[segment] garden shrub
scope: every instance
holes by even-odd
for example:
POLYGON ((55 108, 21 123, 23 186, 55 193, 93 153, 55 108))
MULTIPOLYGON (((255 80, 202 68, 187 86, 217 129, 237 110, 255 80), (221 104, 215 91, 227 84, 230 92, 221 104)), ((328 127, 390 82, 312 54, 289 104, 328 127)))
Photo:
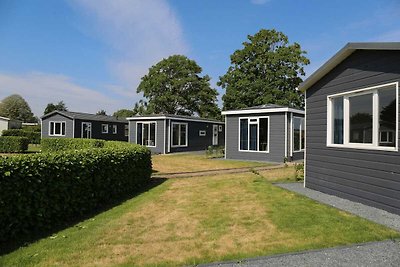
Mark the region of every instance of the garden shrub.
POLYGON ((0 153, 18 153, 27 151, 29 143, 29 139, 25 137, 13 136, 0 136, 0 153))
POLYGON ((124 146, 109 148, 75 150, 56 153, 44 153, 0 158, 0 243, 21 236, 48 231, 74 218, 78 218, 134 192, 141 188, 148 182, 151 175, 151 153, 146 147, 125 143, 124 146))
POLYGON ((16 136, 25 137, 29 139, 29 143, 32 144, 40 144, 41 137, 41 133, 39 132, 29 130, 19 129, 10 129, 8 130, 3 130, 2 132, 2 136, 16 136))
POLYGON ((104 143, 107 141, 96 139, 90 139, 70 138, 43 138, 41 142, 41 148, 42 152, 57 152, 70 150, 85 149, 96 148, 100 148, 104 147, 104 143))
POLYGON ((206 151, 206 156, 209 158, 219 158, 224 157, 224 153, 225 149, 224 146, 208 146, 207 150, 206 151))

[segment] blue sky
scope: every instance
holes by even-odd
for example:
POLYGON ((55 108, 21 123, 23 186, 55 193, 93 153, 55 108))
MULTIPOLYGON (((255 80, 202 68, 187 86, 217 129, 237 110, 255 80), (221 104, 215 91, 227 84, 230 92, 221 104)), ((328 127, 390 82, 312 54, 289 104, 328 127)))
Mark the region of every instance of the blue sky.
POLYGON ((21 94, 28 102, 36 115, 41 115, 47 103, 64 100, 71 111, 95 112, 103 108, 110 114, 121 108, 130 108, 142 97, 136 93, 136 87, 149 67, 163 58, 173 54, 183 54, 197 61, 204 73, 212 76, 212 84, 221 95, 225 92, 215 85, 219 77, 225 73, 230 63, 229 57, 235 50, 240 49, 248 34, 253 35, 262 28, 274 28, 288 35, 290 42, 299 42, 312 62, 306 69, 308 76, 348 42, 363 41, 400 41, 400 2, 391 0, 335 1, 310 0, 306 1, 280 0, 199 0, 195 1, 175 0, 76 0, 58 1, 44 0, 28 1, 0 0, 0 99, 14 93, 21 94))

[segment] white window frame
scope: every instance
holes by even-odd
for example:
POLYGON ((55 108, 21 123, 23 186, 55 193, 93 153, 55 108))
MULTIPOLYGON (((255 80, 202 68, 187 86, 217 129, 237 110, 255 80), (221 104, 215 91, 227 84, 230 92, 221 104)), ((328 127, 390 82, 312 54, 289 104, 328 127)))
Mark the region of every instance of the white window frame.
POLYGON ((108 127, 109 129, 108 124, 101 124, 101 128, 102 134, 108 134, 108 127), (106 128, 105 127, 106 131, 104 131, 104 125, 106 128))
POLYGON ((239 128, 238 135, 238 151, 241 152, 246 152, 265 153, 269 153, 270 145, 270 116, 251 116, 249 117, 239 117, 238 120, 238 130, 239 128), (259 140, 260 134, 259 119, 266 118, 268 119, 268 129, 267 138, 268 142, 267 149, 266 151, 260 151, 259 148, 259 140), (247 144, 248 150, 244 150, 240 149, 240 135, 241 131, 240 126, 241 128, 240 122, 243 118, 248 120, 248 125, 247 129, 248 133, 247 132, 248 140, 248 146, 247 144), (253 124, 257 124, 257 145, 256 143, 257 150, 251 150, 249 149, 250 145, 250 125, 253 124), (256 119, 256 122, 250 122, 251 119, 256 119))
POLYGON ((203 136, 202 137, 206 136, 206 130, 199 130, 199 136, 203 136))
POLYGON ((112 132, 113 134, 117 134, 118 132, 118 126, 116 125, 112 125, 112 132))
MULTIPOLYGON (((171 125, 171 129, 170 127, 171 133, 171 147, 188 147, 188 123, 176 122, 172 122, 171 125), (174 145, 173 142, 174 133, 173 131, 174 125, 180 125, 185 125, 186 129, 186 134, 185 138, 186 140, 185 145, 174 145)), ((180 130, 181 132, 180 126, 179 127, 179 142, 177 143, 181 144, 181 137, 180 130)))
POLYGON ((223 131, 223 127, 224 126, 220 125, 218 127, 218 132, 222 132, 223 131))
MULTIPOLYGON (((304 150, 305 149, 300 147, 302 147, 302 128, 303 124, 305 127, 305 122, 304 117, 297 116, 293 116, 292 123, 292 138, 293 138, 292 142, 292 146, 293 152, 297 153, 298 152, 303 152, 304 150), (300 124, 300 142, 299 146, 300 148, 299 150, 295 150, 294 133, 294 121, 296 118, 301 119, 302 122, 300 124)), ((305 135, 305 130, 304 133, 305 135)))
POLYGON ((128 125, 124 125, 124 135, 125 137, 129 137, 129 123, 128 125))
MULTIPOLYGON (((157 145, 157 121, 151 121, 139 122, 139 120, 136 124, 136 136, 138 131, 137 130, 139 125, 137 124, 141 123, 142 125, 142 132, 141 130, 142 136, 142 145, 148 147, 156 147, 157 145), (148 140, 150 135, 150 125, 153 123, 155 123, 155 135, 154 146, 148 145, 144 145, 143 142, 143 138, 144 126, 145 124, 149 124, 148 140)), ((137 142, 137 135, 136 137, 136 144, 137 142)))
POLYGON ((66 121, 49 121, 49 136, 66 136, 66 121), (61 124, 60 127, 60 134, 55 134, 55 127, 56 129, 55 124, 57 123, 61 124), (51 123, 53 123, 53 134, 51 134, 51 123), (62 124, 64 124, 64 134, 62 134, 62 124))
POLYGON ((384 84, 360 89, 354 90, 348 92, 330 95, 327 96, 327 139, 326 141, 327 147, 352 148, 357 149, 379 150, 388 151, 398 151, 399 114, 399 82, 392 82, 384 84), (372 108, 373 114, 373 128, 372 126, 373 133, 372 142, 371 144, 355 143, 351 143, 349 140, 350 115, 349 104, 349 98, 355 96, 365 95, 363 94, 372 94, 372 100, 373 104, 372 108), (379 131, 379 99, 378 90, 390 86, 395 86, 396 94, 396 119, 395 142, 395 147, 391 147, 379 146, 379 140, 380 136, 379 131), (333 144, 333 114, 332 110, 333 106, 332 102, 335 97, 340 97, 343 96, 343 136, 343 144, 333 144))

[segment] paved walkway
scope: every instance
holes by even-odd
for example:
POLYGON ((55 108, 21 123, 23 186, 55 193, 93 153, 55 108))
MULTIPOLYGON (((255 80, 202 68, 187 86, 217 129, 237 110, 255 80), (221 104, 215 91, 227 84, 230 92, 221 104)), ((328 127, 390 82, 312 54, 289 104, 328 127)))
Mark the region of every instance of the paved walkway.
POLYGON ((204 171, 186 172, 175 173, 159 174, 155 174, 151 177, 156 178, 186 178, 203 176, 207 176, 224 174, 243 173, 250 172, 254 170, 256 171, 260 171, 274 169, 284 168, 284 163, 279 165, 266 166, 254 167, 234 168, 226 169, 208 170, 204 171))
POLYGON ((385 241, 381 242, 377 242, 367 243, 360 245, 345 247, 339 247, 327 249, 310 251, 298 253, 285 254, 274 256, 249 259, 238 262, 225 262, 202 265, 198 266, 218 266, 225 267, 229 266, 240 267, 246 267, 250 266, 254 267, 269 266, 306 266, 310 267, 317 266, 369 266, 380 266, 384 267, 395 266, 400 266, 400 243, 395 241, 385 241))
MULTIPOLYGON (((284 254, 243 260, 239 262, 224 262, 201 265, 199 266, 252 266, 256 267, 261 266, 386 266, 400 266, 400 241, 387 240, 389 241, 365 243, 344 247, 340 247, 295 253, 284 254)), ((308 197, 317 201, 354 214, 361 217, 386 226, 395 230, 400 231, 400 216, 375 208, 327 194, 303 187, 303 183, 285 183, 275 185, 308 197)))

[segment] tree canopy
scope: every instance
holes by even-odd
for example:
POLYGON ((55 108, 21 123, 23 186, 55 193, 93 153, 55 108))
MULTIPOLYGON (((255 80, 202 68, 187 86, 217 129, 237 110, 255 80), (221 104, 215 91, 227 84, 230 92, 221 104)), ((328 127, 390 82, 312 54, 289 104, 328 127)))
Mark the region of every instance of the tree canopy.
POLYGON ((243 43, 244 47, 234 52, 231 56, 231 65, 225 75, 221 76, 218 85, 225 89, 226 92, 222 99, 224 103, 223 110, 237 109, 266 104, 276 104, 300 108, 304 106, 304 96, 297 89, 302 80, 301 76, 305 75, 303 67, 309 63, 308 59, 298 43, 289 44, 288 38, 284 33, 273 30, 262 29, 253 36, 249 35, 247 41, 243 43))
POLYGON ((207 118, 216 118, 220 116, 220 112, 217 103, 217 91, 210 86, 210 77, 207 75, 201 76, 202 68, 193 60, 188 59, 185 55, 174 55, 162 60, 150 68, 148 74, 144 76, 137 90, 138 94, 142 92, 146 100, 142 105, 138 104, 138 111, 146 110, 147 113, 165 113, 179 115, 196 115, 207 118))
POLYGON ((125 109, 120 109, 113 113, 113 116, 119 118, 125 118, 133 116, 136 114, 133 110, 125 109))
POLYGON ((95 114, 98 115, 107 115, 106 111, 103 109, 101 110, 100 110, 95 114))
POLYGON ((37 119, 33 114, 30 107, 23 97, 17 94, 13 94, 3 99, 0 104, 0 116, 6 117, 12 119, 19 120, 25 122, 37 122, 37 119))
POLYGON ((54 111, 56 110, 61 111, 68 111, 68 109, 63 101, 59 101, 59 102, 55 104, 53 103, 48 103, 44 111, 44 115, 54 111))

